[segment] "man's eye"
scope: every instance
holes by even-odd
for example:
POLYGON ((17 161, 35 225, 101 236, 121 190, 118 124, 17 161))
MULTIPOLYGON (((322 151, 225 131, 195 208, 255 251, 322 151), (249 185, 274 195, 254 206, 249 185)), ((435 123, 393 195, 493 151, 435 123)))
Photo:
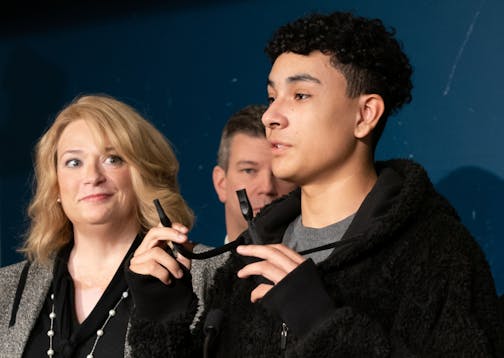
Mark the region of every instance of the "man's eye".
POLYGON ((73 168, 75 167, 79 167, 81 165, 81 161, 77 159, 70 159, 65 161, 65 167, 73 168))
POLYGON ((105 161, 105 164, 116 165, 116 166, 121 165, 125 162, 124 161, 120 156, 115 155, 111 155, 107 157, 105 161))
POLYGON ((302 100, 307 99, 311 96, 308 94, 301 93, 297 93, 296 92, 295 97, 297 100, 302 100))
POLYGON ((245 168, 241 170, 243 172, 247 174, 252 174, 256 172, 256 170, 252 168, 245 168))
POLYGON ((275 97, 268 97, 267 101, 268 101, 269 104, 273 103, 275 99, 273 98, 275 97))

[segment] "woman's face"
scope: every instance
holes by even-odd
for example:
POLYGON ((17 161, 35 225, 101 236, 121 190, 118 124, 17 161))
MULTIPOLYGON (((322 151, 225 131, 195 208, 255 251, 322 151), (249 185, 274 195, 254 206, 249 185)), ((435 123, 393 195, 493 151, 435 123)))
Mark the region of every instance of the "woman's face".
POLYGON ((59 196, 63 210, 76 229, 80 227, 95 227, 112 224, 126 226, 136 220, 135 215, 136 197, 133 189, 129 165, 118 155, 116 149, 111 146, 108 140, 105 140, 105 151, 101 148, 94 138, 93 133, 85 120, 77 120, 69 124, 63 131, 57 145, 57 175, 59 187, 59 196))

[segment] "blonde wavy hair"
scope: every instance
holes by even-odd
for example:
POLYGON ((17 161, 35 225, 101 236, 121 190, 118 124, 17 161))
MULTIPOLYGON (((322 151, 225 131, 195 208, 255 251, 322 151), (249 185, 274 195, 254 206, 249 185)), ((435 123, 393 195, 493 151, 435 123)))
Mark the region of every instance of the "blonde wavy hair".
POLYGON ((69 123, 79 120, 85 120, 90 126, 99 144, 105 149, 106 139, 129 166, 132 179, 133 188, 137 198, 136 217, 143 233, 158 224, 159 219, 152 200, 158 198, 172 221, 181 223, 191 229, 195 216, 180 194, 177 177, 179 168, 179 164, 168 140, 151 124, 146 120, 132 107, 107 95, 98 95, 83 95, 76 98, 59 113, 50 127, 40 139, 35 147, 34 180, 34 194, 28 208, 28 215, 31 221, 24 243, 20 250, 30 260, 45 264, 65 245, 69 242, 72 236, 72 225, 57 201, 59 190, 56 171, 57 161, 57 145, 62 132, 69 123))

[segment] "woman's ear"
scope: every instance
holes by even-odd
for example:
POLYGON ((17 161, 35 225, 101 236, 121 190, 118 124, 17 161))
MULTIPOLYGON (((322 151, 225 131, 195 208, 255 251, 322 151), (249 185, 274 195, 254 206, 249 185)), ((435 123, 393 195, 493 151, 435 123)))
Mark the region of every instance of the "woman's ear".
POLYGON ((383 113, 385 108, 383 99, 380 95, 376 94, 369 94, 365 95, 362 95, 359 100, 359 116, 358 116, 354 132, 355 137, 361 139, 371 134, 372 130, 376 127, 383 113))

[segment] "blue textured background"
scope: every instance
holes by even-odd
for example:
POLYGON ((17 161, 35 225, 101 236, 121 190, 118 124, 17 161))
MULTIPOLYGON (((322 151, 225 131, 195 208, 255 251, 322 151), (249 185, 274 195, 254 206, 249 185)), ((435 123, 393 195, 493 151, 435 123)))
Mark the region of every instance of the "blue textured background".
POLYGON ((211 184, 211 170, 214 164, 221 128, 229 115, 248 103, 264 103, 266 99, 265 82, 270 67, 262 48, 279 25, 312 11, 353 10, 361 15, 380 18, 395 28, 414 67, 414 101, 391 119, 378 150, 378 159, 397 157, 413 158, 425 166, 437 187, 455 206, 464 222, 484 249, 489 261, 500 293, 504 293, 503 235, 504 163, 502 158, 504 129, 502 105, 504 74, 504 21, 504 2, 500 0, 348 1, 288 1, 221 1, 149 2, 75 2, 44 8, 34 2, 20 2, 16 9, 2 12, 0 22, 0 265, 6 265, 21 259, 15 250, 26 227, 25 210, 31 191, 31 148, 57 111, 79 93, 104 92, 115 96, 136 107, 171 139, 181 164, 180 179, 182 192, 198 216, 191 239, 213 245, 219 245, 224 235, 223 211, 211 184))

